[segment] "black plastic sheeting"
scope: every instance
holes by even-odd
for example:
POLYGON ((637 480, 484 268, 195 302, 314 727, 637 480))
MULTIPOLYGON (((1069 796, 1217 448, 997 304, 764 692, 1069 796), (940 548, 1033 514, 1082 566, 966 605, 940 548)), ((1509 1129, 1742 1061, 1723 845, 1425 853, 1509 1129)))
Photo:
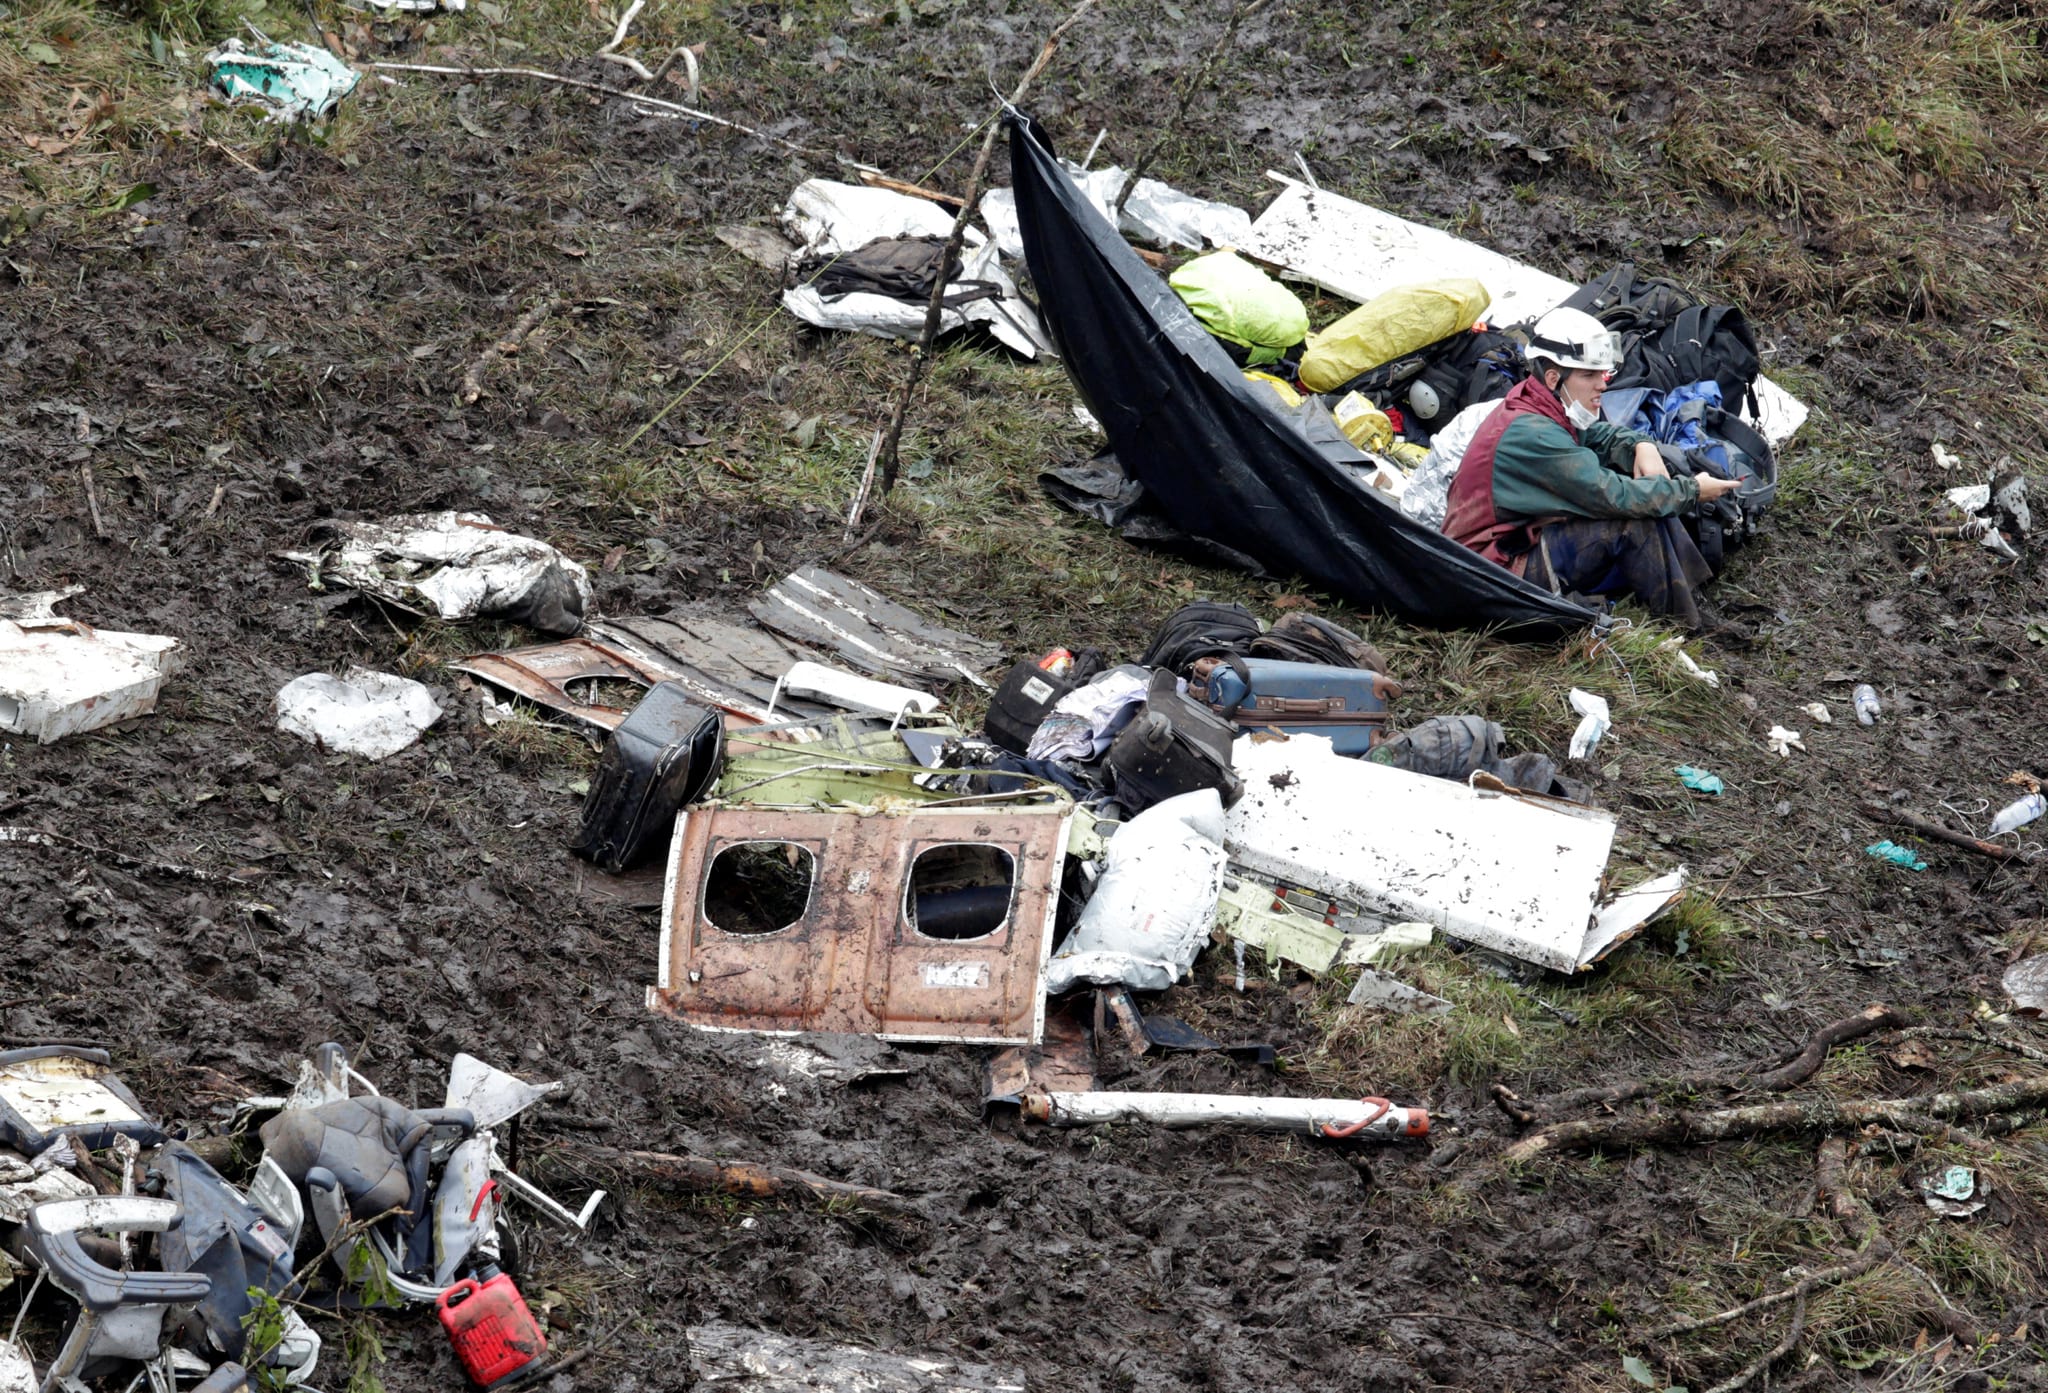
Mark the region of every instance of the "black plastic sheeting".
POLYGON ((1252 557, 1275 574, 1298 574, 1349 602, 1437 628, 1494 627, 1523 640, 1562 637, 1593 624, 1596 614, 1531 585, 1405 514, 1347 471, 1343 458, 1364 462, 1362 453, 1312 440, 1275 398, 1247 381, 1161 276, 1148 267, 1070 181, 1028 117, 1008 116, 1013 185, 1028 265, 1045 324, 1079 393, 1100 423, 1124 472, 1144 486, 1149 501, 1176 529, 1252 557))

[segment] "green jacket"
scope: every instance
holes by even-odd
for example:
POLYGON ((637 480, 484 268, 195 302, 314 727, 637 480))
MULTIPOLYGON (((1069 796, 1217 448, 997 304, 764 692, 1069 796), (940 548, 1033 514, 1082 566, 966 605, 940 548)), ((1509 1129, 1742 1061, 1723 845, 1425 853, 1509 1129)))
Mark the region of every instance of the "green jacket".
POLYGON ((1501 436, 1493 459, 1493 503, 1498 516, 1533 519, 1567 515, 1595 518, 1661 517, 1681 514, 1699 500, 1698 485, 1692 477, 1633 478, 1633 451, 1638 444, 1650 441, 1649 437, 1599 420, 1585 430, 1576 443, 1565 426, 1536 411, 1519 413, 1501 436))

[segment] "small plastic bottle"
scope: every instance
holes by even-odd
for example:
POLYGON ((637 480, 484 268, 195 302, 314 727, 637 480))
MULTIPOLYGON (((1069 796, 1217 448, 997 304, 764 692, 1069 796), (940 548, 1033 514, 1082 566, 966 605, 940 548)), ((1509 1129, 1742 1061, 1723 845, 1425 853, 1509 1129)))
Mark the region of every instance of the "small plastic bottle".
POLYGON ((1872 685, 1865 683, 1856 685, 1853 692, 1853 704, 1856 715, 1860 723, 1866 726, 1874 725, 1882 711, 1877 693, 1872 685))
POLYGON ((2006 806, 1992 820, 1990 831, 1992 836, 1999 836, 2028 824, 2048 813, 2048 797, 2040 792, 2034 792, 2006 806))

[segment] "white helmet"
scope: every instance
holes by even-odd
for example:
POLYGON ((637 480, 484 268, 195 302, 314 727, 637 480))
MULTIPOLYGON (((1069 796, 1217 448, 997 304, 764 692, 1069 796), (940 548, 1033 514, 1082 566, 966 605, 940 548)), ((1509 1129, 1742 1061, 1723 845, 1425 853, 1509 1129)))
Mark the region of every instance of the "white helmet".
POLYGON ((1602 325, 1592 314, 1573 308, 1561 307, 1549 311, 1535 322, 1525 354, 1531 359, 1543 358, 1565 367, 1612 372, 1622 366, 1621 336, 1602 325))

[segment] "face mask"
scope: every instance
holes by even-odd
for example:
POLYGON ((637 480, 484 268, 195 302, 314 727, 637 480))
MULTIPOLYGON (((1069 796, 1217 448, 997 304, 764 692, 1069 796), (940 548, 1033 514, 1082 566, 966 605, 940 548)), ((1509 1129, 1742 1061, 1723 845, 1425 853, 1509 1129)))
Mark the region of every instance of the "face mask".
POLYGON ((1564 400, 1565 411, 1568 419, 1576 429, 1582 432, 1600 419, 1599 413, 1566 396, 1564 400))

